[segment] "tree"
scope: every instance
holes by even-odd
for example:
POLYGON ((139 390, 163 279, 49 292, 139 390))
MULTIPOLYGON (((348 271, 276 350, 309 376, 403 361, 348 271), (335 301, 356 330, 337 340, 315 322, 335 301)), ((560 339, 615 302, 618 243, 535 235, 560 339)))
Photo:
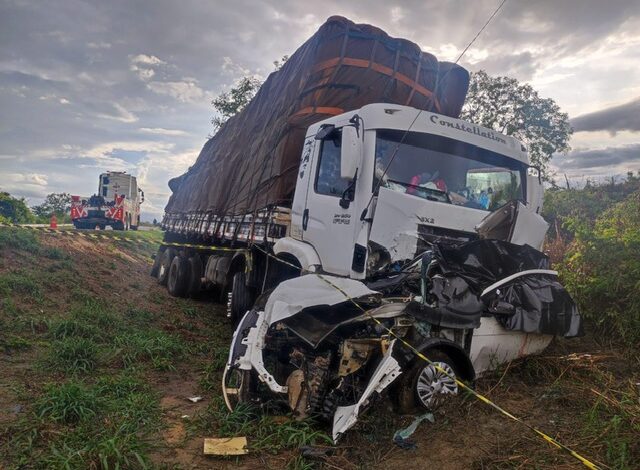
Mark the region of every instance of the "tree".
POLYGON ((43 203, 32 207, 32 211, 39 217, 49 217, 55 214, 59 217, 63 216, 70 211, 71 201, 71 195, 67 193, 52 193, 47 195, 43 203))
POLYGON ((255 95, 261 86, 263 81, 254 76, 247 76, 240 79, 234 87, 228 92, 222 92, 219 96, 212 100, 212 104, 219 115, 214 117, 211 121, 215 132, 231 117, 241 111, 255 95))
MULTIPOLYGON (((211 122, 213 126, 214 133, 218 131, 223 124, 230 118, 242 110, 253 98, 263 84, 263 80, 255 75, 250 75, 242 78, 227 92, 222 93, 212 100, 212 104, 218 114, 212 118, 211 122)), ((274 67, 274 71, 279 71, 290 56, 284 55, 281 59, 273 62, 274 67)))
POLYGON ((0 192, 0 222, 7 223, 32 223, 35 219, 25 202, 24 198, 18 199, 13 197, 7 192, 0 192))
POLYGON ((540 97, 537 91, 527 84, 522 84, 515 79, 501 76, 491 77, 484 70, 472 74, 469 90, 461 118, 515 137, 527 146, 532 165, 540 167, 544 178, 548 180, 551 175, 548 168, 549 161, 556 152, 564 154, 570 150, 569 140, 573 131, 569 123, 568 114, 562 112, 554 100, 540 97))

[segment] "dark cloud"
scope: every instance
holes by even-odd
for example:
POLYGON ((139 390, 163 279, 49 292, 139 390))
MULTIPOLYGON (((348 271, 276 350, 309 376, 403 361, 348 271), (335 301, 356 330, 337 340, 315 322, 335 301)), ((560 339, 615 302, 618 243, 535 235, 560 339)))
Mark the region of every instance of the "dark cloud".
MULTIPOLYGON (((411 39, 426 50, 455 57, 477 32, 501 0, 455 0, 359 1, 325 0, 321 5, 291 0, 218 2, 158 0, 152 2, 57 0, 44 3, 33 0, 2 0, 0 8, 0 186, 33 198, 51 191, 91 192, 98 173, 115 166, 143 175, 153 217, 158 217, 169 193, 165 182, 190 166, 211 129, 211 99, 248 71, 266 76, 272 69, 272 61, 292 52, 317 29, 327 17, 336 14, 380 26, 390 34, 411 39), (34 175, 27 188, 20 175, 34 175)), ((492 74, 508 75, 529 81, 542 66, 562 63, 563 59, 600 47, 613 34, 625 34, 640 15, 638 0, 538 0, 524 2, 509 0, 462 61, 473 70, 483 68, 492 74)), ((598 76, 599 83, 605 83, 608 91, 612 85, 606 77, 598 76)), ((625 79, 632 82, 635 76, 630 72, 625 79)), ((604 73, 600 64, 594 73, 604 73)))
POLYGON ((623 170, 626 165, 628 169, 635 169, 640 163, 640 144, 631 144, 629 145, 599 149, 578 150, 571 152, 565 156, 554 158, 553 163, 560 171, 578 170, 583 170, 595 168, 615 168, 623 170))
POLYGON ((640 131, 640 98, 637 98, 627 103, 579 116, 571 120, 571 124, 575 132, 588 131, 608 131, 613 134, 619 131, 640 131))

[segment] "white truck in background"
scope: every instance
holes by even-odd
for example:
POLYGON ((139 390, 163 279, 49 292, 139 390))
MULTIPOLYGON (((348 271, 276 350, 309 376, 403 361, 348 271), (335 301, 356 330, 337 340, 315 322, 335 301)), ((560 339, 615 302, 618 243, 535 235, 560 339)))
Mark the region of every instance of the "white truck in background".
POLYGON ((137 230, 140 223, 140 206, 144 199, 144 192, 138 187, 136 177, 123 172, 109 171, 100 175, 97 194, 86 198, 73 195, 71 203, 71 219, 76 229, 92 229, 97 228, 102 230, 109 226, 116 230, 137 230))

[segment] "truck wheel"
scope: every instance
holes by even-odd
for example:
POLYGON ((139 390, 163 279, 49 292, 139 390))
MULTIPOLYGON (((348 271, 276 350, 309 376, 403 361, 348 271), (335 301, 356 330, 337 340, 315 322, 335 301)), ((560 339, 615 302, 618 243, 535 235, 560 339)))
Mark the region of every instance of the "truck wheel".
POLYGON ((190 297, 194 297, 200 292, 201 288, 201 280, 203 273, 203 264, 200 255, 192 255, 188 260, 188 264, 187 268, 188 274, 188 278, 187 295, 190 297))
POLYGON ((113 230, 121 231, 124 230, 125 227, 123 222, 117 222, 113 224, 112 225, 113 230))
POLYGON ((399 411, 404 414, 412 414, 426 409, 432 411, 438 409, 446 399, 458 394, 458 386, 455 380, 458 376, 455 363, 445 354, 440 351, 435 350, 426 352, 425 355, 432 363, 427 362, 417 357, 414 364, 407 373, 402 375, 396 386, 396 398, 399 411))
POLYGON ((158 277, 159 272, 162 259, 163 251, 161 246, 156 254, 153 265, 151 269, 150 276, 156 278, 158 277))
POLYGON ((160 265, 157 277, 158 283, 161 285, 166 285, 171 264, 175 256, 175 252, 172 248, 168 248, 162 253, 161 258, 160 265))
POLYGON ((178 255, 172 259, 167 280, 167 289, 170 295, 177 297, 184 297, 187 289, 189 279, 188 274, 188 263, 184 256, 178 255))
POLYGON ((254 302, 253 293, 250 287, 246 286, 246 276, 244 271, 241 271, 234 274, 232 283, 232 287, 230 303, 230 317, 234 325, 238 323, 247 311, 252 308, 254 302))

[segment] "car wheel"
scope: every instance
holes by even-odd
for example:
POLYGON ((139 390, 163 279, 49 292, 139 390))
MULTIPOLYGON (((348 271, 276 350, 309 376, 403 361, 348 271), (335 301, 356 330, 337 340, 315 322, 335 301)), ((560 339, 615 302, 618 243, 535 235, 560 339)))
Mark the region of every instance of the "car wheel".
POLYGON ((458 394, 458 387, 456 380, 458 376, 454 362, 445 354, 440 351, 426 351, 425 356, 432 362, 427 362, 417 357, 414 363, 407 373, 402 375, 397 384, 396 394, 399 411, 404 414, 410 414, 425 410, 435 411, 449 398, 458 394))
POLYGON ((161 285, 166 285, 169 271, 172 261, 175 256, 175 252, 172 248, 168 248, 162 253, 161 258, 160 265, 157 277, 158 283, 161 285))

